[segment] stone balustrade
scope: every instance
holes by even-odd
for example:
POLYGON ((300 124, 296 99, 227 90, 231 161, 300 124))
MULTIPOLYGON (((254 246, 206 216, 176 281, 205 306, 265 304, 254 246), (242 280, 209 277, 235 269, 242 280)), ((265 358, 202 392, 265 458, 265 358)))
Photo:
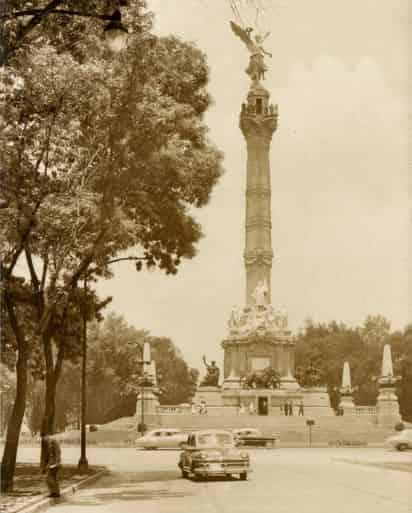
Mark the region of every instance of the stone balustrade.
POLYGON ((354 409, 354 413, 355 415, 359 415, 376 416, 377 414, 377 410, 376 406, 355 406, 354 409))

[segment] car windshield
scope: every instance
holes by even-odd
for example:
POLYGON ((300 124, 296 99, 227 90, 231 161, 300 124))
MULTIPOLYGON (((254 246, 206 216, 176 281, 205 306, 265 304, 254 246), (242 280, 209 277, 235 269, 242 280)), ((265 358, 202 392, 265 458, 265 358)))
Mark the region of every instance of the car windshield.
POLYGON ((228 445, 232 444, 232 438, 229 434, 221 433, 209 433, 207 434, 199 435, 197 440, 199 445, 228 445))

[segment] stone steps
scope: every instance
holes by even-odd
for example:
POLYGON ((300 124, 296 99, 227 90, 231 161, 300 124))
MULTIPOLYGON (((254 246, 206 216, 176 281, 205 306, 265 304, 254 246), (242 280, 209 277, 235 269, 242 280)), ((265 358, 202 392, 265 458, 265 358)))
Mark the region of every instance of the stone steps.
MULTIPOLYGON (((277 417, 250 415, 232 415, 217 417, 205 415, 154 415, 146 420, 152 427, 174 427, 186 430, 213 429, 233 429, 246 427, 259 429, 263 434, 269 435, 275 433, 279 435, 281 443, 296 443, 303 444, 307 442, 310 430, 306 424, 308 417, 298 417, 294 416, 282 417, 277 417)), ((325 445, 333 444, 337 441, 345 440, 354 444, 381 443, 388 436, 394 432, 394 425, 377 426, 375 416, 346 416, 341 417, 331 416, 309 417, 315 421, 312 430, 312 442, 325 445)))

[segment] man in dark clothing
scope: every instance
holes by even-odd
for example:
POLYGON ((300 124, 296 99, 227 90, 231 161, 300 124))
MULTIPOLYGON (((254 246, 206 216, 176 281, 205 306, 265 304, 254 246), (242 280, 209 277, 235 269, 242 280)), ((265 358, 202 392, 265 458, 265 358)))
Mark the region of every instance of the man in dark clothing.
POLYGON ((41 463, 42 472, 47 474, 46 480, 49 491, 49 497, 60 498, 60 491, 58 479, 58 474, 61 464, 61 451, 60 446, 56 438, 51 435, 46 435, 42 433, 42 449, 43 460, 41 463))
POLYGON ((299 408, 298 415, 300 416, 304 416, 304 404, 302 400, 301 400, 299 404, 299 408))

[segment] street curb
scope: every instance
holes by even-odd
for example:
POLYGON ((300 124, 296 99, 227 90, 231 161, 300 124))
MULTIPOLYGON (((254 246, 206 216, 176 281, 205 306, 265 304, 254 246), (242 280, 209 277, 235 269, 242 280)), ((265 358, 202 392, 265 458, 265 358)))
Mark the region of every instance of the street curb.
MULTIPOLYGON (((27 504, 16 510, 12 513, 34 513, 46 507, 51 505, 58 504, 59 500, 52 498, 43 496, 40 498, 36 498, 32 500, 27 504)), ((80 481, 61 490, 61 498, 65 498, 71 494, 74 494, 77 490, 85 487, 96 481, 102 477, 109 472, 108 469, 104 469, 91 476, 88 477, 80 481)))

